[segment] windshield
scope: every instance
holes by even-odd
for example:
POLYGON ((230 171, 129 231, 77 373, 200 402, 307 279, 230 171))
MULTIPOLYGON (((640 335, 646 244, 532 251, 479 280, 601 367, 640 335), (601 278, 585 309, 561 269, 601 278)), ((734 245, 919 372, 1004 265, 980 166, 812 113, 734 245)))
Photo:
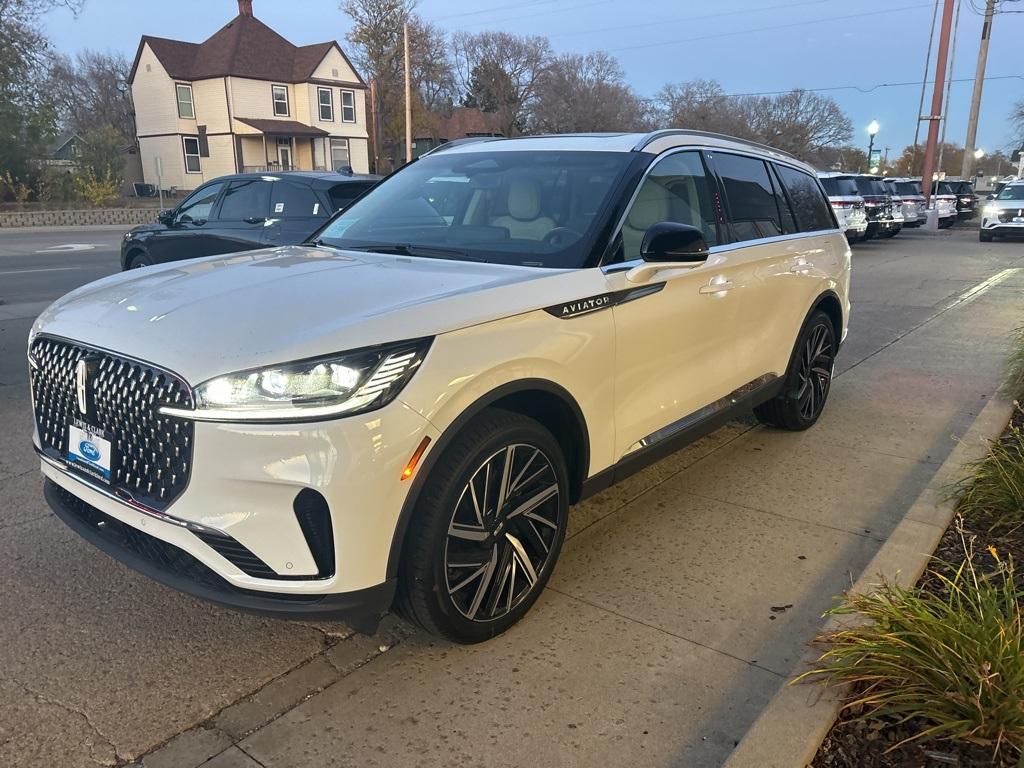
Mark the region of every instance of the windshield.
POLYGON ((853 178, 847 177, 826 177, 820 179, 824 188, 829 196, 859 196, 857 185, 853 178))
POLYGON ((882 196, 887 194, 883 184, 880 180, 866 177, 856 177, 856 185, 861 195, 869 195, 882 196))
POLYGON ((552 268, 580 268, 586 261, 602 212, 619 180, 636 155, 624 152, 565 151, 492 151, 439 153, 422 158, 380 184, 331 222, 319 235, 319 241, 336 247, 398 253, 424 257, 460 259, 552 268))
POLYGON ((895 186, 899 194, 907 196, 918 196, 922 194, 918 183, 914 182, 897 182, 895 186))
POLYGON ((996 198, 998 200, 1024 200, 1024 184, 1016 184, 1014 185, 1007 185, 1000 191, 996 198))

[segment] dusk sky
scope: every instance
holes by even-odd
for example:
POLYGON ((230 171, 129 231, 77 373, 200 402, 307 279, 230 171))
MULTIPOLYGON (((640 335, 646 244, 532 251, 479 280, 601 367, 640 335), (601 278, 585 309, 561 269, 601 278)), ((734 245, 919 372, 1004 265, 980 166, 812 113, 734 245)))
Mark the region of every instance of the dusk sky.
MULTIPOLYGON (((890 147, 890 157, 912 142, 934 0, 769 0, 719 0, 713 3, 688 0, 420 0, 418 13, 449 31, 499 29, 515 33, 547 35, 557 53, 608 50, 620 60, 629 82, 644 96, 652 96, 665 82, 714 77, 733 94, 823 88, 837 100, 855 124, 854 144, 867 146, 866 125, 874 118, 882 125, 875 147, 890 147), (913 83, 896 87, 874 87, 888 83, 913 83)), ((77 20, 64 10, 54 11, 46 19, 47 30, 58 51, 72 53, 83 48, 120 51, 132 58, 142 33, 197 42, 205 39, 238 12, 235 0, 177 0, 173 2, 88 0, 77 20)), ((977 145, 987 149, 1010 148, 1012 135, 1007 119, 1013 102, 1024 98, 1024 13, 1004 13, 996 17, 987 73, 986 83, 977 145)), ((254 0, 255 15, 297 45, 337 38, 342 44, 350 23, 335 0, 254 0)), ((982 21, 969 0, 963 0, 955 56, 954 81, 946 140, 962 144, 982 21)), ((1024 2, 1006 4, 1024 11, 1024 2)), ((932 98, 929 85, 925 113, 932 98)))

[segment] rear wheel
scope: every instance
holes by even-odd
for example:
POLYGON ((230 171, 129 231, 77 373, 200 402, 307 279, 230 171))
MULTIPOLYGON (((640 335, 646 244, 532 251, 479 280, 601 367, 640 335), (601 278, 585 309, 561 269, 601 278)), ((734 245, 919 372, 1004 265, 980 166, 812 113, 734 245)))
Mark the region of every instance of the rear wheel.
POLYGON ((755 408, 754 412, 759 421, 768 425, 787 430, 796 431, 807 429, 817 421, 829 394, 836 350, 836 338, 831 319, 821 310, 814 312, 801 331, 786 376, 782 393, 775 398, 755 408))
POLYGON ((456 437, 432 469, 418 501, 400 568, 397 610, 428 631, 461 643, 477 643, 506 631, 528 611, 549 579, 564 539, 568 515, 568 470, 559 444, 545 427, 527 416, 491 409, 478 416, 456 437))

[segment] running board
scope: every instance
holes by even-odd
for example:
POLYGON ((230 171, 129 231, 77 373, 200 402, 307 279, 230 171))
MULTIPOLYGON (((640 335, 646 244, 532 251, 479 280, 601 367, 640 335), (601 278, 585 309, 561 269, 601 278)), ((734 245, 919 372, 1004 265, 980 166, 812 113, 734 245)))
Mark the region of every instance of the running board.
POLYGON ((580 498, 582 500, 601 491, 718 429, 730 420, 779 395, 785 379, 771 372, 762 376, 733 391, 728 395, 664 427, 634 443, 617 463, 589 478, 584 482, 580 498))

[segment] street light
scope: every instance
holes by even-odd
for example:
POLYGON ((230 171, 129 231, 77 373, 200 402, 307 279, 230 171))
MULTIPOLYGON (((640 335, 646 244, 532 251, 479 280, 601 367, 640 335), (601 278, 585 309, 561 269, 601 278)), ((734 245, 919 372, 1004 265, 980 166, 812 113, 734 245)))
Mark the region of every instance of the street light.
POLYGON ((978 160, 982 159, 985 155, 985 150, 979 148, 974 151, 974 159, 978 160))
POLYGON ((877 120, 872 120, 870 124, 866 127, 869 134, 868 163, 870 165, 872 161, 873 144, 875 137, 878 132, 880 127, 877 120))

